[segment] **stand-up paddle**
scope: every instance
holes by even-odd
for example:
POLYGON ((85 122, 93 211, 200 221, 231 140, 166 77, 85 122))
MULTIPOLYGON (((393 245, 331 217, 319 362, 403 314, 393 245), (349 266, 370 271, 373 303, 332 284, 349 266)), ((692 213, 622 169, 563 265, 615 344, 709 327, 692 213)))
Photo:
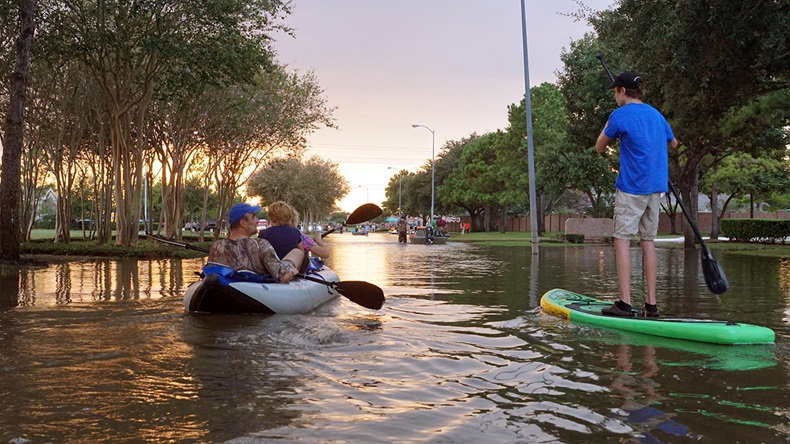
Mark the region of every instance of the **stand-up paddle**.
MULTIPOLYGON (((682 202, 678 193, 671 181, 669 181, 668 185, 680 206, 685 217, 694 232, 696 239, 701 244, 701 261, 706 284, 710 291, 715 294, 722 294, 728 290, 729 284, 723 269, 706 246, 698 229, 682 202)), ((602 56, 603 55, 599 54, 595 56, 601 63, 610 80, 614 82, 615 79, 602 56)))
MULTIPOLYGON (((313 282, 323 284, 335 290, 340 294, 352 301, 366 308, 377 310, 383 307, 385 297, 382 289, 376 285, 363 281, 327 281, 299 273, 298 277, 313 282)), ((162 243, 194 250, 208 254, 209 250, 204 248, 164 238, 150 233, 146 233, 148 237, 162 243)))
MULTIPOLYGON (((346 221, 341 224, 344 226, 349 225, 353 225, 368 221, 377 217, 383 213, 382 209, 373 203, 366 203, 354 210, 349 216, 346 221)), ((336 230, 332 228, 320 236, 325 237, 336 230)))

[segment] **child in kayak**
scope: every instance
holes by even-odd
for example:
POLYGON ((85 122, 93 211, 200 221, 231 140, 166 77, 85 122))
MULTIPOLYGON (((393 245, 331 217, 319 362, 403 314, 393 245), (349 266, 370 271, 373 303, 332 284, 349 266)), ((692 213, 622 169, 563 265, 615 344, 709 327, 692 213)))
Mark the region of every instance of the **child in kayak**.
MULTIPOLYGON (((327 257, 329 252, 323 240, 318 235, 314 240, 303 234, 300 230, 295 227, 299 217, 298 212, 288 204, 282 201, 276 201, 269 205, 267 209, 270 221, 270 226, 259 233, 259 238, 263 238, 270 242, 279 256, 281 253, 286 254, 294 248, 298 248, 303 251, 310 252, 320 257, 327 257)), ((300 268, 300 272, 304 272, 310 259, 305 254, 305 259, 300 268)))

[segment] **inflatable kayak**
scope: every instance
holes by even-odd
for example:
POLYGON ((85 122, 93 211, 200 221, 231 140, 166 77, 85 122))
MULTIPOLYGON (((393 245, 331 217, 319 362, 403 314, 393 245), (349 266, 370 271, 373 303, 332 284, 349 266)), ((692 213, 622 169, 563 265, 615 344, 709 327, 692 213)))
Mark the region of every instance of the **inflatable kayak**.
POLYGON ((657 336, 709 343, 734 345, 739 344, 769 344, 775 342, 775 334, 770 328, 726 321, 666 317, 652 318, 641 317, 634 309, 634 317, 622 317, 601 315, 601 309, 611 305, 612 301, 605 301, 560 289, 553 289, 544 294, 541 300, 541 307, 548 313, 566 318, 573 322, 657 336))
POLYGON ((338 278, 337 274, 326 266, 309 272, 310 280, 297 278, 286 284, 275 282, 270 277, 244 271, 237 271, 220 264, 210 263, 203 267, 203 278, 189 286, 186 290, 183 302, 186 309, 191 312, 220 313, 270 314, 274 313, 293 314, 308 313, 320 305, 339 296, 338 291, 332 286, 315 281, 337 282, 338 278))

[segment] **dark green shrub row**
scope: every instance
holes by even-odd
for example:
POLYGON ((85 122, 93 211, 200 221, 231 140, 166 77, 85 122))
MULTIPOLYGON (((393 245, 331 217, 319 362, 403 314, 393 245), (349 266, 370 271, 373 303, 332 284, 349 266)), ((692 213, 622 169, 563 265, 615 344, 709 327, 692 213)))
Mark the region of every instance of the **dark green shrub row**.
POLYGON ((790 220, 770 219, 723 219, 720 223, 722 234, 728 237, 732 240, 743 242, 752 242, 750 241, 776 243, 777 241, 784 244, 790 235, 790 220))
MULTIPOLYGON (((99 245, 94 241, 83 242, 75 241, 68 244, 55 243, 50 240, 38 240, 30 242, 23 243, 20 250, 21 254, 37 254, 81 256, 118 257, 129 257, 153 259, 162 258, 192 258, 205 256, 205 254, 194 250, 175 246, 171 246, 151 241, 142 241, 135 247, 122 247, 111 244, 99 245)), ((203 243, 195 245, 208 249, 212 243, 203 243)))

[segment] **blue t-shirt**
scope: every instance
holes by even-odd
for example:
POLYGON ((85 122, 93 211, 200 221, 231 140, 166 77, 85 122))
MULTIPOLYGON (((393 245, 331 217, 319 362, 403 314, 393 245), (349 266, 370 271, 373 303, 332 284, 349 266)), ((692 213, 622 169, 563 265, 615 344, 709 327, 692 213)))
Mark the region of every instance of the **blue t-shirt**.
POLYGON ((260 232, 258 237, 265 239, 272 245, 279 258, 281 259, 293 249, 297 247, 302 240, 301 231, 294 227, 277 225, 279 226, 271 226, 260 232))
POLYGON ((642 103, 631 103, 616 109, 610 116, 607 126, 604 131, 605 135, 611 139, 620 139, 620 169, 615 185, 618 190, 632 194, 642 195, 668 191, 668 151, 667 144, 675 138, 665 118, 652 106, 642 103))

